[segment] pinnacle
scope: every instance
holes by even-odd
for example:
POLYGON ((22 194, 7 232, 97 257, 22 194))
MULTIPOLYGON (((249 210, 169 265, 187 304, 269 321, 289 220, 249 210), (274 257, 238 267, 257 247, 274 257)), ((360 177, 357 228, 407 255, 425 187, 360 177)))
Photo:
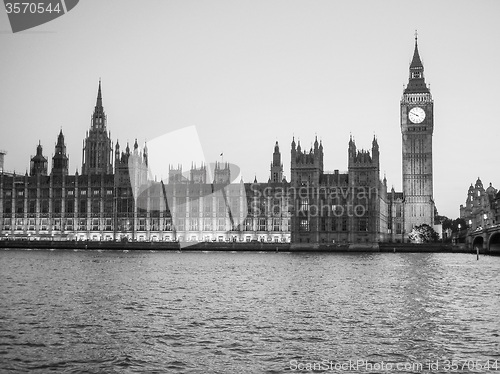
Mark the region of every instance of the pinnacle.
POLYGON ((102 107, 102 101, 101 84, 101 80, 99 80, 98 93, 97 98, 96 107, 102 107))

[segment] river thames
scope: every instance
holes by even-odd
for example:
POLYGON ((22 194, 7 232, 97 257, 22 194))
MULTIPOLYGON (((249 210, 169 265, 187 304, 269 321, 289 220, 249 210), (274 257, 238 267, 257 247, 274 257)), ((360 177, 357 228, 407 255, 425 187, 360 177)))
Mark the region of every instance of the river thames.
POLYGON ((355 253, 351 254, 323 253, 181 252, 122 251, 2 250, 0 254, 0 372, 179 373, 271 373, 294 372, 446 373, 453 372, 500 372, 500 257, 481 256, 478 262, 473 254, 407 253, 355 253))

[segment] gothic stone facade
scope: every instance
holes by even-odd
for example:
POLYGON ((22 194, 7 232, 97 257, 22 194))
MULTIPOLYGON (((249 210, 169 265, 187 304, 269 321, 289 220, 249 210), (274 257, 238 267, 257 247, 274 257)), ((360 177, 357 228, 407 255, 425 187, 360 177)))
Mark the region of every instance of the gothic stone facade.
POLYGON ((341 173, 337 170, 333 173, 325 173, 323 169, 323 144, 315 140, 314 147, 307 151, 303 151, 299 141, 298 146, 293 139, 291 146, 291 184, 289 194, 292 207, 292 241, 296 243, 332 244, 359 243, 372 243, 387 240, 387 188, 385 177, 383 183, 379 178, 379 148, 377 140, 373 139, 371 152, 357 149, 355 143, 351 137, 348 149, 348 173, 341 173))
POLYGON ((426 223, 432 226, 434 213, 432 160, 433 100, 424 79, 423 68, 415 39, 415 51, 410 67, 409 81, 400 103, 401 119, 403 171, 403 192, 387 191, 387 179, 380 180, 379 145, 374 137, 370 151, 358 150, 352 137, 348 146, 348 172, 326 173, 323 166, 323 144, 317 140, 308 152, 293 140, 291 146, 290 183, 284 177, 279 146, 276 141, 270 167, 270 176, 267 183, 235 181, 228 164, 216 163, 211 178, 207 174, 207 165, 194 166, 184 175, 181 168, 169 166, 168 183, 153 181, 148 175, 148 152, 146 144, 141 150, 136 141, 131 150, 128 144, 123 152, 116 141, 114 152, 103 106, 100 81, 90 128, 83 142, 81 174, 70 175, 62 129, 58 136, 50 174, 47 159, 40 144, 31 160, 29 175, 16 175, 0 171, 0 238, 10 237, 91 240, 211 241, 252 241, 326 244, 343 243, 371 243, 383 241, 406 241, 408 234, 415 225, 426 223))
POLYGON ((196 242, 201 241, 290 242, 290 218, 286 194, 288 183, 281 179, 282 171, 279 148, 276 143, 272 169, 274 180, 268 183, 231 183, 231 172, 228 164, 215 164, 213 183, 208 182, 206 167, 192 167, 188 177, 182 176, 182 169, 170 168, 168 184, 148 179, 148 151, 146 145, 141 151, 136 140, 132 151, 128 144, 122 153, 117 141, 114 151, 114 169, 112 147, 102 103, 101 86, 99 82, 97 101, 91 120, 91 127, 86 136, 83 149, 82 174, 68 175, 68 160, 62 129, 58 137, 50 175, 48 171, 48 160, 43 154, 42 145, 38 145, 36 155, 31 158, 29 175, 20 175, 0 173, 0 230, 2 239, 9 238, 64 240, 119 240, 196 242))

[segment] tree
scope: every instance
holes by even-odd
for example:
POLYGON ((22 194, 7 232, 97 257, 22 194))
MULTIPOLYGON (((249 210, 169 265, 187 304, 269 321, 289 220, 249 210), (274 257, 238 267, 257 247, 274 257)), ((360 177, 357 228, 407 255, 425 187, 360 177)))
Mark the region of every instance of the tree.
POLYGON ((454 220, 448 219, 444 220, 442 224, 443 224, 443 231, 449 229, 454 233, 456 233, 468 227, 467 222, 462 218, 458 218, 454 220))
POLYGON ((460 232, 460 231, 465 229, 468 228, 468 225, 466 221, 462 218, 458 218, 453 221, 453 226, 452 228, 453 232, 460 232))
POLYGON ((439 234, 430 226, 426 224, 422 224, 413 228, 413 229, 409 234, 409 238, 412 243, 422 243, 437 242, 439 239, 439 234))

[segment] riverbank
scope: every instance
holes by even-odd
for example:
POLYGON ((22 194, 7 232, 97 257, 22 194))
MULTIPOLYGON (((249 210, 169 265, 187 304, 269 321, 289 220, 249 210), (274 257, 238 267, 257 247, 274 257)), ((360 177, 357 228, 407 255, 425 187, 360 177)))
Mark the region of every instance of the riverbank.
POLYGON ((41 240, 34 241, 20 240, 0 240, 0 248, 9 249, 17 249, 21 248, 36 249, 105 250, 144 250, 167 251, 256 251, 279 252, 394 252, 413 253, 424 252, 447 253, 474 253, 464 246, 455 246, 450 244, 434 243, 421 244, 403 243, 379 243, 327 244, 291 243, 242 242, 209 242, 189 243, 167 242, 125 242, 103 241, 63 241, 41 240))

